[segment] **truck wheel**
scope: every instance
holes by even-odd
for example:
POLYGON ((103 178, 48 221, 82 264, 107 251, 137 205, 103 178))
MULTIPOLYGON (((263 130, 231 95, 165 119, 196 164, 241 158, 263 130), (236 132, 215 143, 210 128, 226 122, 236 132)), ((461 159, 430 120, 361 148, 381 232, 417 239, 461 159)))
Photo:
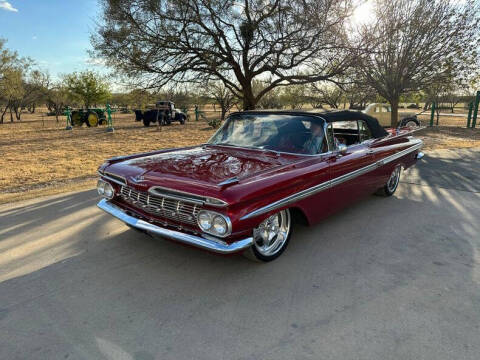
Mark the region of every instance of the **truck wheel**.
POLYGON ((185 117, 186 116, 181 116, 179 120, 180 124, 184 125, 186 120, 185 117))
POLYGON ((392 196, 395 192, 398 186, 401 175, 402 166, 398 165, 397 165, 392 172, 386 184, 385 184, 383 188, 379 189, 376 193, 378 195, 386 197, 392 196))
POLYGON ((140 110, 134 110, 135 116, 135 121, 142 121, 144 117, 143 114, 144 113, 140 110))
POLYGON ((73 113, 72 111, 71 118, 72 126, 77 127, 81 127, 83 124, 83 118, 82 113, 78 111, 74 111, 73 113))
POLYGON ((97 113, 95 112, 89 112, 87 115, 86 123, 88 127, 97 127, 99 124, 99 117, 97 113))
POLYGON ((143 122, 143 123, 145 127, 149 127, 150 125, 150 119, 145 119, 144 117, 143 122))
POLYGON ((251 260, 259 262, 268 262, 273 260, 280 256, 285 250, 288 244, 292 230, 291 218, 289 209, 285 209, 271 216, 262 222, 253 232, 254 244, 244 252, 244 255, 251 260))

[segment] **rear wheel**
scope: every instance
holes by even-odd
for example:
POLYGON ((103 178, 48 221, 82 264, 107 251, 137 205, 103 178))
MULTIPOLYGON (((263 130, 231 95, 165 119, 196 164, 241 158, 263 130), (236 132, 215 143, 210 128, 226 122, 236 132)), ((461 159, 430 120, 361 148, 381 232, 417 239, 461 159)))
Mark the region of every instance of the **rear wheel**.
POLYGON ((259 226, 254 229, 253 233, 254 243, 244 254, 249 259, 260 262, 268 262, 273 260, 280 256, 285 250, 288 244, 290 237, 292 228, 290 211, 287 209, 279 212, 271 216, 262 222, 259 226))
POLYGON ((89 112, 87 116, 86 123, 88 127, 97 127, 99 124, 99 117, 97 113, 95 112, 89 112))
POLYGON ((378 190, 377 194, 383 196, 392 196, 395 192, 398 186, 401 175, 401 169, 402 169, 400 165, 399 165, 395 167, 395 168, 392 172, 387 182, 384 186, 384 187, 378 190))
POLYGON ((405 119, 402 123, 403 126, 408 128, 413 129, 419 126, 418 120, 412 119, 405 119))
POLYGON ((81 127, 83 124, 83 117, 82 113, 78 111, 73 111, 71 117, 72 126, 79 127, 81 127))
POLYGON ((144 117, 143 122, 143 123, 145 127, 149 127, 150 125, 150 121, 149 119, 145 119, 144 117))

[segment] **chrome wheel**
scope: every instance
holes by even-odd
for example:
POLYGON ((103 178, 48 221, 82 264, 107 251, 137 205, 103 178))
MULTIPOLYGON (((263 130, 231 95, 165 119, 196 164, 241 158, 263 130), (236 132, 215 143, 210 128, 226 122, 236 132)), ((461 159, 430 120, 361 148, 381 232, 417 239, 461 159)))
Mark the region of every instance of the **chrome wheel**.
POLYGON ((399 182, 401 170, 401 166, 397 166, 392 173, 387 183, 387 188, 388 192, 392 193, 395 192, 399 182))
POLYGON ((262 256, 268 258, 276 255, 284 248, 289 236, 291 228, 291 221, 290 212, 288 210, 283 210, 271 216, 261 223, 258 227, 254 229, 254 246, 256 251, 262 256))
POLYGON ((416 122, 411 120, 409 121, 404 125, 408 128, 413 129, 417 127, 418 126, 416 122))

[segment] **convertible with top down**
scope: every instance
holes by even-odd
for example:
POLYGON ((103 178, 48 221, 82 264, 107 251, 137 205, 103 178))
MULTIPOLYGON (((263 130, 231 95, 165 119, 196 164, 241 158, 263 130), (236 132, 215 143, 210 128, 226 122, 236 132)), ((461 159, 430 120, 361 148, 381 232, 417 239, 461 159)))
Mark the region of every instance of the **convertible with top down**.
POLYGON ((254 260, 267 262, 277 258, 285 251, 294 227, 299 221, 314 224, 357 200, 374 193, 390 196, 396 191, 402 170, 414 165, 423 155, 420 151, 422 143, 409 128, 384 130, 376 119, 364 113, 352 111, 315 112, 251 111, 233 113, 207 143, 191 147, 164 150, 112 158, 99 167, 98 193, 103 197, 97 206, 135 229, 221 254, 243 253, 254 260))

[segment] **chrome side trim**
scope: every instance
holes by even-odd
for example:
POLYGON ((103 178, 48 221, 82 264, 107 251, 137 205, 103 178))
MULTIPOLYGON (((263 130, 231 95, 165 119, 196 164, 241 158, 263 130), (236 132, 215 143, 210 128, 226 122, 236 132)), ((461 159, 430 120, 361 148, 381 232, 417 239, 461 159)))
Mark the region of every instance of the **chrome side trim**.
POLYGON ((217 184, 218 186, 222 186, 231 184, 238 183, 239 181, 238 177, 233 177, 228 179, 227 179, 217 184))
POLYGON ((159 236, 175 240, 183 243, 214 252, 222 254, 229 254, 241 251, 249 247, 253 244, 253 238, 251 237, 240 240, 233 243, 229 244, 219 239, 209 236, 208 239, 203 237, 188 234, 168 229, 149 223, 145 221, 129 215, 121 208, 104 199, 103 199, 96 205, 101 209, 106 212, 127 224, 131 226, 159 236))
POLYGON ((420 142, 408 148, 369 165, 320 184, 310 188, 301 191, 267 205, 251 212, 243 216, 240 220, 245 220, 271 211, 283 207, 292 203, 298 201, 345 182, 367 173, 408 154, 419 149, 423 146, 423 142, 420 142))
POLYGON ((378 166, 381 166, 386 164, 406 155, 423 147, 423 143, 422 141, 417 144, 412 146, 411 147, 396 153, 381 160, 377 161, 378 166))
POLYGON ((331 180, 326 182, 322 183, 313 187, 303 190, 297 193, 272 203, 268 205, 253 211, 240 218, 240 220, 245 220, 257 216, 284 206, 305 198, 327 189, 330 187, 331 180))

